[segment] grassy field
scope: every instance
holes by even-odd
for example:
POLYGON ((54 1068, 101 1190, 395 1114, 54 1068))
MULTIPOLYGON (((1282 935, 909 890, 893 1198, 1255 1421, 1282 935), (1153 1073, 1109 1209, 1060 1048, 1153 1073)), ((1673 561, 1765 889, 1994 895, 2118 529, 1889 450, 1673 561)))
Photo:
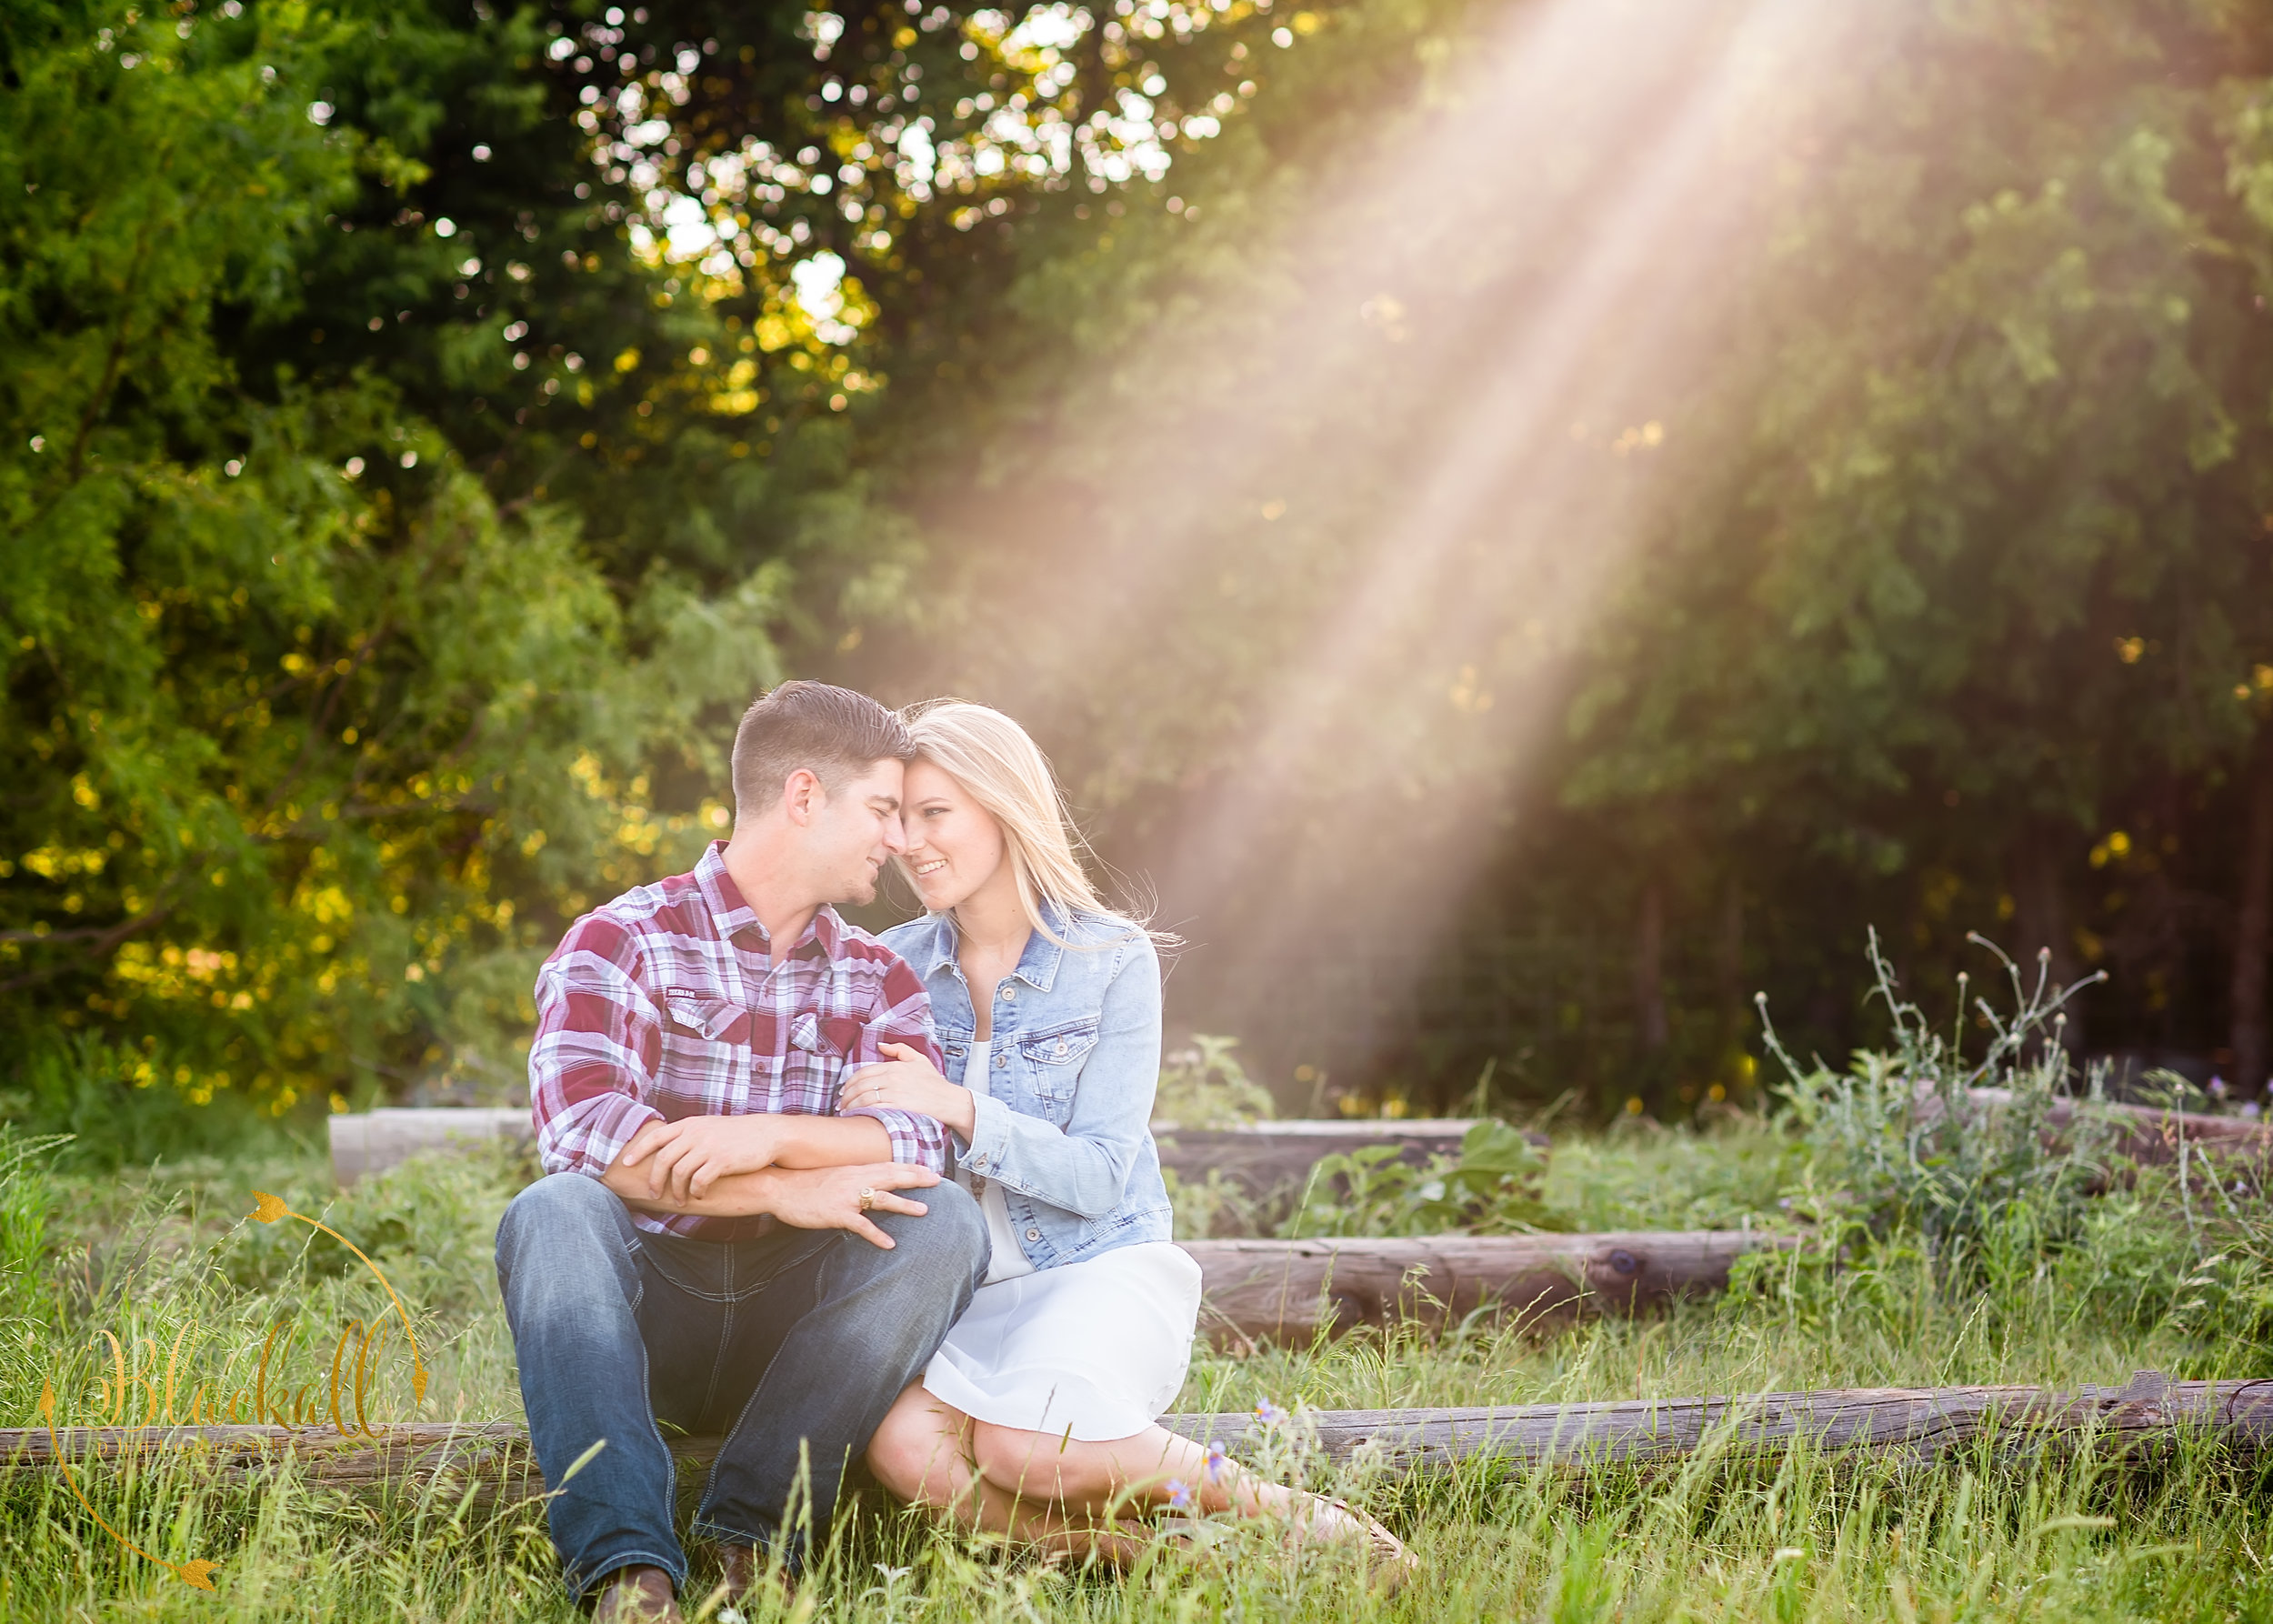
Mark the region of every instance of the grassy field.
MULTIPOLYGON (((795 1604, 798 1619, 2273 1619, 2261 1482, 2192 1447, 2148 1469, 2099 1462, 1873 1464, 1793 1456, 1769 1469, 1705 1457, 1655 1473, 1586 1479, 1476 1468, 1429 1480, 1345 1479, 1416 1548, 1424 1576, 1393 1600, 1372 1599, 1333 1561, 1295 1562, 1250 1529, 1197 1557, 1172 1549, 1125 1577, 1066 1572, 937 1536, 875 1502, 842 1521, 827 1565, 795 1604)), ((2091 1199, 2058 1225, 2025 1200, 1993 1217, 1961 1267, 1929 1258, 1909 1229, 1839 1230, 1850 1192, 1823 1193, 1827 1168, 1799 1138, 1753 1121, 1704 1134, 1647 1132, 1558 1141, 1547 1196, 1587 1228, 1770 1224, 1829 1237, 1807 1256, 1767 1262, 1727 1297, 1641 1322, 1606 1321, 1536 1339, 1478 1328, 1435 1343, 1374 1336, 1242 1359, 1200 1355, 1180 1409, 1539 1402, 1847 1386, 2120 1382, 2140 1367, 2191 1378, 2270 1374, 2258 1199, 2155 1175, 2091 1199)), ((490 1261, 496 1219, 529 1168, 511 1154, 421 1159, 340 1196, 314 1148, 275 1140, 240 1156, 104 1171, 15 1144, 0 1194, 5 1324, 0 1330, 0 1399, 9 1425, 35 1425, 47 1383, 67 1424, 163 1414, 171 1371, 174 1413, 248 1388, 270 1330, 268 1389, 318 1407, 343 1324, 379 1317, 387 1299, 361 1263, 305 1223, 251 1218, 255 1188, 330 1224, 370 1253, 416 1311, 430 1381, 421 1416, 518 1419, 519 1405, 490 1261)), ((573 1618, 535 1507, 480 1516, 435 1496, 375 1508, 282 1485, 258 1496, 204 1489, 178 1472, 86 1473, 91 1510, 168 1562, 218 1561, 212 1595, 123 1551, 58 1479, 25 1475, 0 1489, 0 1615, 11 1619, 473 1619, 573 1618)), ((373 1421, 410 1416, 409 1363, 389 1346, 366 1400, 373 1421)))

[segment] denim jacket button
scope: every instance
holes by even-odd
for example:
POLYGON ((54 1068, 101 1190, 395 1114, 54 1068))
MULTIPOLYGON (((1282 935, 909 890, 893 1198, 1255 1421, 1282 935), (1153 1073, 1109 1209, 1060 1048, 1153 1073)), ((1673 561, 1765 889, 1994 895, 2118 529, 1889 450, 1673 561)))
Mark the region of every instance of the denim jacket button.
POLYGON ((1041 1238, 1041 1233, 1038 1228, 1029 1228, 1025 1233, 1025 1238, 1029 1241, 1038 1241, 1041 1238))
POLYGON ((1015 987, 1005 986, 1001 991, 1001 997, 1006 1001, 1016 1002, 1017 992, 1015 987))

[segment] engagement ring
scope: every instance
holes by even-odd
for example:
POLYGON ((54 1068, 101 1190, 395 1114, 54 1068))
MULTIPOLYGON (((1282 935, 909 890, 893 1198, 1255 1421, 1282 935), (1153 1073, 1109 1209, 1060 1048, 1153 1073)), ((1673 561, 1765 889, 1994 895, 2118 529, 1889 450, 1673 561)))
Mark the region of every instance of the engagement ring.
POLYGON ((873 1187, 863 1187, 858 1195, 858 1208, 863 1213, 873 1209, 877 1193, 873 1187))

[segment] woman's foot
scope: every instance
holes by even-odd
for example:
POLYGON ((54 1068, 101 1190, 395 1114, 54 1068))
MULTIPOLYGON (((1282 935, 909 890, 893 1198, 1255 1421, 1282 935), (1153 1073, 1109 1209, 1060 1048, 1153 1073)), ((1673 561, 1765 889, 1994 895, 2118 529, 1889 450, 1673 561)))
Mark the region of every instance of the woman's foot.
POLYGON ((1296 1515, 1296 1523, 1305 1539, 1360 1543, 1366 1554, 1371 1584, 1386 1591, 1394 1591, 1407 1580, 1417 1568, 1417 1559, 1384 1524, 1343 1500, 1307 1493, 1300 1498, 1308 1504, 1296 1515))

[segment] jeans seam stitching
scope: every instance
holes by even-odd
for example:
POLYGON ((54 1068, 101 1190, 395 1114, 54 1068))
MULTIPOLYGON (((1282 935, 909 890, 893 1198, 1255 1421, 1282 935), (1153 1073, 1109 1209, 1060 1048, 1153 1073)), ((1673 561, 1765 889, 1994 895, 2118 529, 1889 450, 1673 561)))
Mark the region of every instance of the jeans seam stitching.
MULTIPOLYGON (((706 1476, 700 1507, 713 1507, 718 1471, 727 1453, 727 1447, 736 1438, 763 1387, 766 1373, 761 1372, 747 1395, 733 1424, 729 1429, 706 1476)), ((815 1299, 816 1305, 825 1298, 829 1258, 824 1246, 821 1249, 825 1254, 816 1278, 815 1299)), ((778 1544, 787 1533, 786 1529, 777 1526, 769 1536, 750 1535, 754 1543, 763 1539, 778 1544)), ((716 1527, 714 1515, 697 1509, 697 1523, 716 1527)), ((809 1517, 811 1488, 809 1479, 807 1513, 809 1517)))

